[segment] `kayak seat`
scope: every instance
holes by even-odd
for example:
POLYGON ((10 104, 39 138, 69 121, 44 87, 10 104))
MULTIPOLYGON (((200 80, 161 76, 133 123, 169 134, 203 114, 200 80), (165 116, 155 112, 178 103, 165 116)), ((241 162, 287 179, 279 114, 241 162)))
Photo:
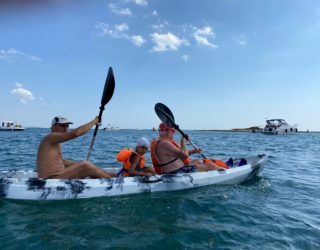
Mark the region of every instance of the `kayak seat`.
POLYGON ((229 158, 225 163, 229 168, 233 166, 233 159, 231 158, 229 158))
POLYGON ((239 163, 238 166, 242 166, 247 164, 247 161, 243 158, 242 158, 239 163))

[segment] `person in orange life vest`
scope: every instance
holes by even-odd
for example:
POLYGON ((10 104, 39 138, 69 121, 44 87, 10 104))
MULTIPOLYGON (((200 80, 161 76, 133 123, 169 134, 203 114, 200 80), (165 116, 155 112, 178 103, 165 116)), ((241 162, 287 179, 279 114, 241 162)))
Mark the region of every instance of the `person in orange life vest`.
POLYGON ((149 141, 145 138, 143 137, 138 140, 135 150, 125 149, 124 149, 118 154, 117 158, 119 161, 123 161, 123 167, 121 171, 122 172, 124 176, 149 176, 156 175, 155 169, 152 166, 148 167, 145 166, 145 154, 148 150, 149 146, 149 141), (123 159, 119 159, 121 158, 120 154, 123 154, 123 159), (127 154, 127 156, 124 155, 127 154))
POLYGON ((218 166, 211 162, 204 162, 200 160, 196 160, 190 161, 189 155, 199 153, 201 153, 201 149, 188 150, 186 145, 186 141, 184 137, 181 137, 180 144, 173 140, 173 136, 175 132, 174 128, 170 127, 163 123, 160 123, 159 128, 159 139, 154 139, 151 144, 150 152, 152 161, 157 173, 173 174, 178 173, 185 173, 198 171, 200 172, 212 170, 218 170, 223 168, 218 166))

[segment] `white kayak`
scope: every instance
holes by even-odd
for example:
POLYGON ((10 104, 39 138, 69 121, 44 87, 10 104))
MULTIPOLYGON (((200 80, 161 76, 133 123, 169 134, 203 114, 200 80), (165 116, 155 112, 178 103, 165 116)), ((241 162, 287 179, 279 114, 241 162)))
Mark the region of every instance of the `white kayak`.
POLYGON ((126 195, 140 193, 181 190, 210 185, 233 184, 238 184, 251 179, 260 174, 268 157, 264 154, 261 155, 248 157, 239 159, 235 159, 232 167, 223 171, 215 171, 186 173, 173 175, 167 174, 149 177, 120 177, 108 179, 72 179, 68 180, 62 179, 50 179, 44 180, 37 177, 37 172, 30 170, 25 171, 9 170, 0 172, 0 198, 28 200, 56 200, 77 199, 126 195), (246 165, 238 166, 241 159, 245 159, 246 165))

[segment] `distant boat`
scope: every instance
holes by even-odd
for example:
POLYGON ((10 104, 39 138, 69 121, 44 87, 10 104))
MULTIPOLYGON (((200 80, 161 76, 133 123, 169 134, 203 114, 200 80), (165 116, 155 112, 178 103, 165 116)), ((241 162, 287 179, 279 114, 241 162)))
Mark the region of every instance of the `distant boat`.
POLYGON ((153 126, 152 131, 156 131, 156 128, 154 127, 153 126))
POLYGON ((10 121, 4 121, 1 123, 0 130, 1 131, 24 131, 25 129, 22 125, 16 122, 10 121))
POLYGON ((102 129, 106 131, 111 131, 120 130, 120 127, 116 126, 113 126, 109 124, 104 128, 102 129))
POLYGON ((270 120, 266 120, 266 124, 264 129, 263 132, 265 134, 273 135, 288 134, 298 133, 297 125, 290 125, 283 119, 268 119, 270 120))

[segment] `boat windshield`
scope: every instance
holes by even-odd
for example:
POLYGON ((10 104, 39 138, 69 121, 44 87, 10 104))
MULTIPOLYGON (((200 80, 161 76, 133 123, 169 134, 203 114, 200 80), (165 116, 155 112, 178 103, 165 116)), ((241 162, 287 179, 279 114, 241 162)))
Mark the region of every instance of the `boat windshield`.
POLYGON ((288 125, 286 121, 282 119, 273 119, 271 120, 267 120, 266 123, 267 121, 267 126, 275 126, 288 125))

